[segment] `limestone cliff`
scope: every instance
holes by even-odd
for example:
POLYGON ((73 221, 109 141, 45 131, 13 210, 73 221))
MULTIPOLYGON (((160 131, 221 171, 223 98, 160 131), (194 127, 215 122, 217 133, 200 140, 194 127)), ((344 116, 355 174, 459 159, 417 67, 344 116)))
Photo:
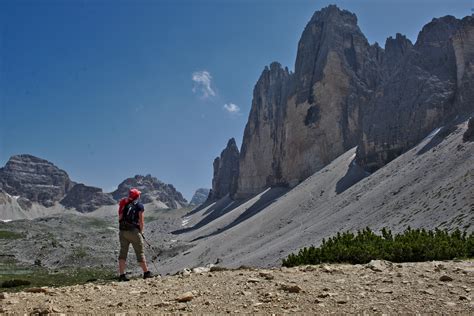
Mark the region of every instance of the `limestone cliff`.
POLYGON ((226 148, 222 151, 220 156, 215 159, 213 164, 214 170, 212 184, 212 188, 209 194, 208 200, 216 200, 225 196, 235 189, 237 178, 239 171, 239 151, 234 138, 233 138, 228 141, 226 148))
POLYGON ((256 193, 268 186, 277 185, 292 185, 296 184, 324 166, 351 147, 355 146, 361 130, 360 121, 361 108, 366 104, 381 77, 377 61, 382 58, 382 51, 378 46, 370 46, 357 25, 357 19, 354 14, 331 5, 320 11, 316 12, 306 27, 299 42, 295 68, 295 72, 291 74, 277 63, 271 64, 270 69, 265 68, 255 87, 250 115, 244 134, 240 164, 240 171, 235 197, 242 198, 256 193))
POLYGON ((293 186, 323 167, 350 148, 358 146, 356 162, 369 171, 374 171, 415 145, 432 131, 460 115, 467 115, 474 111, 474 17, 466 17, 461 20, 451 16, 435 19, 422 29, 415 44, 401 34, 388 38, 383 49, 376 43, 371 46, 357 25, 357 18, 354 14, 331 5, 315 13, 307 25, 299 41, 294 74, 276 62, 265 68, 254 89, 252 105, 243 138, 237 183, 231 195, 235 198, 245 198, 259 192, 267 187, 276 185, 293 186))
POLYGON ((413 47, 404 39, 398 37, 392 45, 393 40, 387 40, 384 64, 386 82, 378 87, 371 101, 365 109, 363 116, 363 132, 358 143, 357 162, 370 172, 378 169, 416 144, 433 130, 443 125, 453 118, 474 110, 473 62, 474 58, 474 18, 468 17, 461 20, 448 16, 432 21, 424 27, 413 47), (398 66, 394 67, 393 57, 398 57, 398 66))

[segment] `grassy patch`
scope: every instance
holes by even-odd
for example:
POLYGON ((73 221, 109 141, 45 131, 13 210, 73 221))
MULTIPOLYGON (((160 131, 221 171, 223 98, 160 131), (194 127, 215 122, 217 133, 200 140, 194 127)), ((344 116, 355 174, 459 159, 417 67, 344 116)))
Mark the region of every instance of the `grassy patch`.
POLYGON ((19 233, 9 231, 1 230, 0 231, 0 239, 19 239, 24 238, 24 235, 19 233))
POLYGON ((450 260, 456 258, 474 258, 474 232, 469 235, 458 230, 450 233, 446 230, 429 231, 422 229, 406 229, 403 233, 393 236, 391 231, 384 228, 379 236, 367 228, 355 234, 349 232, 339 233, 327 240, 323 239, 321 246, 317 248, 313 246, 301 249, 297 254, 290 254, 283 262, 283 266, 289 267, 306 264, 335 263, 347 263, 358 264, 365 263, 375 259, 381 259, 396 262, 415 262, 437 260, 450 260))
POLYGON ((84 220, 84 224, 89 227, 97 228, 101 229, 106 228, 111 225, 110 224, 110 223, 105 220, 97 218, 89 218, 86 220, 84 220))
POLYGON ((28 287, 40 287, 44 286, 53 287, 65 286, 85 283, 95 281, 113 281, 116 277, 115 272, 111 270, 94 268, 84 268, 76 269, 68 268, 53 272, 46 269, 39 268, 35 268, 21 274, 17 274, 12 271, 0 274, 0 291, 20 291, 28 287))

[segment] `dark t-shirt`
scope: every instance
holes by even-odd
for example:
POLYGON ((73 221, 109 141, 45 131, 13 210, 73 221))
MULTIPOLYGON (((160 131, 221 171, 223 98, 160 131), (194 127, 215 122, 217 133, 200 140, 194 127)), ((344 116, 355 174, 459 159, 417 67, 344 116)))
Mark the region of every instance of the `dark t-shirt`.
POLYGON ((123 199, 120 201, 119 208, 119 217, 120 221, 123 221, 129 223, 138 228, 139 228, 139 214, 140 212, 144 212, 144 208, 143 204, 137 201, 130 201, 127 199, 123 199))

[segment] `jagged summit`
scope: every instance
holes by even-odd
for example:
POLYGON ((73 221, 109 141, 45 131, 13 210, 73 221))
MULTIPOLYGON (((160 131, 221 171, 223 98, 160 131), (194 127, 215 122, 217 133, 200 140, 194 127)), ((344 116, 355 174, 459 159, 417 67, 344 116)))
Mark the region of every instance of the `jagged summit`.
POLYGON ((145 176, 141 175, 136 175, 123 181, 114 192, 111 193, 115 200, 119 200, 124 197, 128 197, 128 193, 131 188, 136 188, 142 192, 141 199, 142 203, 160 202, 164 203, 169 208, 175 209, 187 205, 187 202, 180 192, 178 192, 172 184, 166 184, 149 174, 145 176))
POLYGON ((212 182, 212 189, 210 192, 208 199, 211 200, 216 200, 221 198, 232 192, 236 184, 239 165, 239 150, 233 137, 228 142, 226 148, 221 153, 219 157, 215 158, 213 165, 214 170, 212 182))
POLYGON ((276 62, 265 68, 255 86, 249 118, 245 128, 239 163, 239 173, 233 198, 247 198, 271 186, 294 186, 352 147, 358 146, 356 161, 367 170, 374 171, 412 147, 432 131, 457 116, 469 114, 474 100, 473 77, 474 25, 472 16, 460 19, 450 16, 435 19, 423 27, 415 44, 400 33, 386 39, 385 50, 377 44, 370 45, 358 26, 356 14, 331 5, 316 12, 306 26, 298 43, 294 74, 290 73, 276 62))

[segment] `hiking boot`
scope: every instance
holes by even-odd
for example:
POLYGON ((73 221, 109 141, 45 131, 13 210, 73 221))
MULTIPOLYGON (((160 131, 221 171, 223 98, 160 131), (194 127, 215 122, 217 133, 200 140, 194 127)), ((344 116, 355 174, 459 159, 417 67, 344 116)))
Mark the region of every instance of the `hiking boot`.
POLYGON ((129 281, 129 280, 126 276, 125 274, 121 274, 118 279, 120 283, 121 282, 125 282, 129 281))
POLYGON ((144 272, 143 276, 143 280, 144 279, 152 278, 153 276, 151 272, 152 271, 146 271, 148 272, 144 272))

